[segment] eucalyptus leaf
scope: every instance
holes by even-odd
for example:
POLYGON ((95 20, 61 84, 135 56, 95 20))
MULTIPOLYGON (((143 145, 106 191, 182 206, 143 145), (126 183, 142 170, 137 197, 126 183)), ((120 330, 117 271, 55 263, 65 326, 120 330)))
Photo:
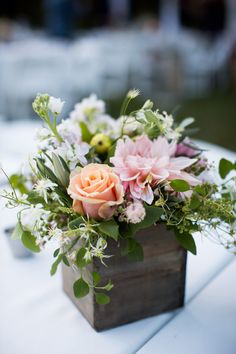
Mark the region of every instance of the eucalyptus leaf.
POLYGON ((77 298, 81 298, 85 296, 89 293, 89 287, 87 283, 86 283, 82 277, 76 281, 75 282, 73 285, 73 289, 75 297, 77 298))

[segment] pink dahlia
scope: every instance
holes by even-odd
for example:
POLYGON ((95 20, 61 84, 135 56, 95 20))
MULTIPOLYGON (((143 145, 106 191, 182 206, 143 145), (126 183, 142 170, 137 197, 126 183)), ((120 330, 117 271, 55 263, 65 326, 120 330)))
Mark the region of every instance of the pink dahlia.
POLYGON ((176 143, 168 143, 167 139, 163 137, 160 137, 152 142, 145 134, 133 140, 126 136, 124 140, 118 141, 114 157, 111 158, 111 162, 114 166, 114 172, 119 175, 124 187, 125 191, 130 193, 132 198, 139 200, 141 199, 151 205, 154 197, 153 190, 159 183, 166 182, 176 179, 182 179, 186 181, 191 185, 195 185, 200 182, 195 177, 184 171, 189 166, 196 162, 196 160, 188 157, 173 157, 176 151, 176 143))

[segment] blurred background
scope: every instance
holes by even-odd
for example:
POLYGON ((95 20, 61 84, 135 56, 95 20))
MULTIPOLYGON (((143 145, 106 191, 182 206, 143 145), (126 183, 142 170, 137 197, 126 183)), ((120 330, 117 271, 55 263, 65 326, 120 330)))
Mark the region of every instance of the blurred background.
POLYGON ((236 0, 46 0, 22 1, 12 0, 1 0, 0 9, 0 125, 6 122, 35 119, 31 104, 36 94, 46 92, 67 101, 64 118, 76 101, 93 92, 108 102, 108 110, 113 116, 118 116, 121 99, 129 88, 138 88, 142 91, 141 102, 150 96, 160 108, 170 111, 175 110, 178 119, 187 116, 194 116, 200 129, 196 136, 236 151, 236 0))

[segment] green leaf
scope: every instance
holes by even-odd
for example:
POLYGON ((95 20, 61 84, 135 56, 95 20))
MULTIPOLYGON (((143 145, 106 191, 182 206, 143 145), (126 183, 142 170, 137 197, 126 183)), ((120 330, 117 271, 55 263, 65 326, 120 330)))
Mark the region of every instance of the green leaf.
POLYGON ((161 216, 163 213, 163 209, 159 207, 153 206, 145 206, 146 214, 144 220, 137 224, 130 224, 133 233, 134 233, 141 229, 145 229, 153 225, 158 221, 159 221, 161 216))
POLYGON ((109 281, 104 287, 104 290, 109 291, 114 287, 114 286, 110 280, 109 281))
POLYGON ((135 230, 132 229, 131 224, 127 224, 126 222, 120 222, 119 225, 119 234, 123 237, 132 237, 134 233, 135 230))
POLYGON ((58 266, 61 262, 63 258, 63 254, 59 254, 59 255, 55 261, 52 265, 51 267, 50 274, 52 276, 56 273, 58 266))
POLYGON ((194 189, 194 191, 198 193, 198 194, 202 196, 206 196, 208 191, 207 190, 204 185, 197 185, 194 189))
POLYGON ((16 240, 20 240, 22 236, 23 232, 23 230, 21 224, 18 222, 15 227, 11 236, 11 239, 16 240))
POLYGON ((191 234, 187 233, 188 232, 181 233, 180 234, 178 229, 175 229, 175 235, 178 241, 182 246, 184 248, 189 251, 193 254, 195 255, 197 254, 196 245, 194 239, 191 234))
POLYGON ((91 140, 93 136, 87 126, 84 122, 80 122, 81 133, 82 137, 82 141, 89 143, 90 143, 91 140))
POLYGON ((9 180, 11 184, 14 189, 18 189, 19 190, 21 194, 27 194, 28 192, 28 190, 26 186, 25 185, 26 180, 24 176, 15 174, 14 174, 10 176, 9 180))
POLYGON ((55 250, 53 254, 53 257, 57 257, 60 251, 60 248, 59 248, 55 250))
POLYGON ((39 195, 36 191, 30 191, 28 194, 27 199, 29 203, 30 201, 30 203, 35 205, 38 204, 43 204, 45 203, 44 198, 39 195))
POLYGON ((223 158, 223 159, 220 160, 219 167, 219 173, 222 179, 224 179, 231 171, 235 169, 235 164, 234 164, 230 161, 223 158))
POLYGON ((79 217, 69 223, 68 226, 70 230, 74 230, 79 228, 80 224, 84 222, 82 217, 79 217))
POLYGON ((101 277, 99 273, 94 271, 92 272, 93 284, 95 286, 96 286, 100 283, 101 279, 101 277))
POLYGON ((68 169, 64 167, 64 165, 60 159, 56 154, 52 152, 52 157, 53 165, 55 173, 55 174, 57 178, 60 182, 60 183, 63 187, 67 188, 69 184, 69 174, 68 169))
POLYGON ((201 202, 196 194, 193 194, 190 201, 190 208, 194 210, 198 208, 201 204, 201 202))
POLYGON ((76 281, 73 285, 74 294, 76 298, 81 298, 85 296, 89 293, 89 288, 88 284, 84 281, 82 277, 76 281))
POLYGON ((128 245, 129 250, 128 255, 129 260, 137 262, 138 261, 143 261, 144 257, 143 249, 142 247, 136 240, 132 239, 128 239, 129 247, 128 245))
POLYGON ((118 240, 119 232, 119 227, 117 223, 116 223, 114 219, 110 219, 112 220, 105 221, 100 223, 98 226, 99 231, 112 238, 116 241, 118 240))
POLYGON ((63 254, 62 260, 65 265, 69 267, 70 265, 68 260, 66 256, 64 255, 63 254))
POLYGON ((84 248, 80 248, 77 253, 76 258, 76 264, 77 264, 79 268, 83 268, 84 267, 88 264, 84 258, 84 257, 86 253, 86 249, 84 248))
POLYGON ((36 243, 36 237, 33 235, 28 231, 23 231, 21 239, 22 242, 26 248, 33 252, 37 252, 36 253, 40 252, 40 248, 36 243))
POLYGON ((171 181, 170 185, 175 191, 180 192, 184 192, 190 190, 190 185, 185 181, 180 179, 176 179, 171 181))
POLYGON ((107 295, 103 293, 95 293, 96 301, 99 304, 104 305, 109 303, 110 301, 110 297, 107 295))

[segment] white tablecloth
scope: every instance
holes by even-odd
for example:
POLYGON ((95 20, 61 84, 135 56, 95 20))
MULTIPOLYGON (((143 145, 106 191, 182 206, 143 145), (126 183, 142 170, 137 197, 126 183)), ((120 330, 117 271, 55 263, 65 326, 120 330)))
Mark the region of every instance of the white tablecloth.
MULTIPOLYGON (((211 354, 220 353, 213 344, 215 335, 221 335, 216 342, 221 341, 221 348, 226 348, 221 354, 236 354, 236 348, 232 323, 236 324, 235 312, 236 304, 236 288, 234 278, 235 264, 234 257, 222 248, 206 239, 196 237, 198 252, 197 258, 189 253, 187 267, 186 294, 186 305, 183 309, 157 316, 99 333, 94 331, 62 291, 60 270, 52 279, 49 274, 49 270, 52 260, 52 250, 48 249, 43 253, 28 259, 17 259, 13 257, 6 238, 3 233, 3 229, 8 226, 14 224, 14 211, 4 210, 1 203, 0 235, 0 277, 1 281, 0 296, 0 354, 72 354, 76 353, 99 354, 126 354, 139 352, 144 353, 163 354, 192 353, 211 354), (205 347, 201 346, 194 347, 194 342, 200 340, 205 343, 205 347), (224 322, 224 328, 230 329, 221 331, 224 322), (207 347, 207 352, 201 349, 207 347), (210 302, 211 296, 214 302, 210 302), (199 326, 203 326, 201 331, 199 326), (219 306, 220 310, 216 311, 219 306)), ((32 146, 34 125, 26 123, 26 131, 21 126, 3 127, 0 132, 0 157, 3 161, 5 169, 11 172, 19 165, 22 156, 27 156, 27 152, 32 146), (20 130, 26 132, 22 140, 20 130)), ((207 155, 212 159, 217 160, 223 155, 229 158, 235 158, 235 154, 214 146, 206 144, 213 151, 207 155)))

